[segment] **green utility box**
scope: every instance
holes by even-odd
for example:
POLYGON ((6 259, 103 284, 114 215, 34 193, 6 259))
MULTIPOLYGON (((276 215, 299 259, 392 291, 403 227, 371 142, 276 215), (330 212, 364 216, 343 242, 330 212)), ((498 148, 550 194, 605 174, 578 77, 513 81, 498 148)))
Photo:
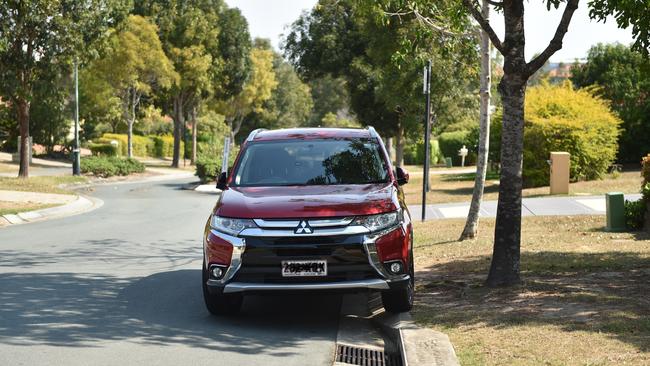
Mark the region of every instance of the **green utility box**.
POLYGON ((610 192, 606 194, 606 230, 612 232, 626 231, 625 215, 624 198, 624 194, 621 192, 610 192))
POLYGON ((452 163, 452 158, 450 157, 445 157, 445 161, 446 165, 447 168, 451 168, 453 166, 452 163))

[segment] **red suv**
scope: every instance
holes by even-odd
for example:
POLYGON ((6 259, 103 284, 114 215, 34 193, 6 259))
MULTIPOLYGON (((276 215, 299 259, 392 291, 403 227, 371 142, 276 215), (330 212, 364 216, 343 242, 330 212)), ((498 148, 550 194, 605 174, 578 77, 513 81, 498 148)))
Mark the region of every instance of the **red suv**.
POLYGON ((363 129, 344 129, 316 128, 253 131, 243 144, 229 175, 223 172, 216 183, 222 192, 205 227, 203 246, 204 252, 202 284, 206 307, 213 315, 238 312, 245 294, 288 291, 380 291, 384 307, 388 312, 402 312, 410 310, 413 302, 414 278, 412 246, 413 234, 410 215, 400 186, 408 182, 408 173, 400 168, 393 170, 382 140, 373 128, 363 129))

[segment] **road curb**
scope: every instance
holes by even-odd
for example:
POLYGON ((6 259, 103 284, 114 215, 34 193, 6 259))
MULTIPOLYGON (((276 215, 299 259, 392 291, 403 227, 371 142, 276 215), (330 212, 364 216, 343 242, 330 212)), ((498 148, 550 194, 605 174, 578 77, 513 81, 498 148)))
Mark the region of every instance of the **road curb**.
POLYGON ((384 312, 380 312, 370 319, 378 326, 394 341, 400 352, 403 366, 418 366, 422 365, 439 366, 460 366, 452 344, 446 334, 430 329, 418 327, 412 319, 409 313, 392 314, 384 312))
POLYGON ((49 208, 0 216, 10 225, 17 225, 48 220, 53 219, 67 217, 89 212, 94 210, 102 206, 104 202, 100 199, 82 195, 78 195, 76 200, 63 205, 49 208))

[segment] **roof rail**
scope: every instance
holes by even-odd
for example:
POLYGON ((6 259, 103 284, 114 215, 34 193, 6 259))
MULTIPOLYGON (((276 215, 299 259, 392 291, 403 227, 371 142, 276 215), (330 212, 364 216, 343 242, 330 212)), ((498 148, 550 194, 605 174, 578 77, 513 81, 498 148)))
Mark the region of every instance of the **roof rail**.
POLYGON ((267 130, 264 128, 260 128, 252 131, 247 138, 247 141, 252 141, 258 133, 267 130))
POLYGON ((368 127, 367 125, 367 129, 370 133, 372 137, 380 138, 379 134, 376 131, 374 127, 369 125, 368 127))

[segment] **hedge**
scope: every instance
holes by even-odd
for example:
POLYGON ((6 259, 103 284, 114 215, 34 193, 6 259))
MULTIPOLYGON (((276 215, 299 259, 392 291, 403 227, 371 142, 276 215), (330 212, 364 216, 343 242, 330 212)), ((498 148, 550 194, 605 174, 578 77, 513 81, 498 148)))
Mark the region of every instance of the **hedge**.
POLYGON ((460 130, 462 131, 445 132, 441 133, 438 140, 442 154, 446 157, 451 157, 454 165, 460 167, 462 158, 459 155, 459 151, 464 145, 469 151, 465 159, 465 165, 470 165, 475 163, 477 158, 476 152, 474 151, 478 141, 475 141, 475 132, 468 130, 460 130))
POLYGON ((91 156, 81 158, 81 165, 80 163, 81 172, 85 174, 91 174, 95 176, 107 178, 116 175, 124 176, 134 173, 141 173, 145 171, 145 165, 136 160, 131 158, 107 157, 91 156))
POLYGON ((117 156, 118 152, 118 147, 112 144, 108 143, 102 143, 98 144, 90 143, 88 146, 93 156, 117 156))
MULTIPOLYGON (((526 99, 524 133, 523 178, 525 188, 549 185, 550 171, 547 161, 552 151, 565 151, 571 154, 570 180, 574 181, 598 179, 605 175, 613 162, 617 152, 620 120, 611 112, 607 103, 588 90, 576 90, 568 83, 554 86, 545 83, 528 89, 526 99)), ((492 124, 490 154, 491 160, 499 161, 502 111, 494 114, 492 124)))
MULTIPOLYGON (((404 163, 410 165, 424 165, 424 141, 422 140, 416 141, 418 142, 407 144, 404 148, 404 163)), ((439 142, 435 139, 430 140, 430 164, 431 166, 444 163, 444 157, 440 149, 439 142)))
MULTIPOLYGON (((173 156, 173 136, 146 136, 132 135, 132 151, 134 156, 145 157, 156 157, 161 158, 173 156)), ((96 142, 104 144, 109 143, 113 140, 118 141, 118 145, 117 152, 119 156, 127 156, 128 152, 128 136, 125 134, 118 134, 106 133, 99 139, 95 140, 96 142)), ((181 158, 184 150, 184 144, 182 140, 180 150, 181 158)))

